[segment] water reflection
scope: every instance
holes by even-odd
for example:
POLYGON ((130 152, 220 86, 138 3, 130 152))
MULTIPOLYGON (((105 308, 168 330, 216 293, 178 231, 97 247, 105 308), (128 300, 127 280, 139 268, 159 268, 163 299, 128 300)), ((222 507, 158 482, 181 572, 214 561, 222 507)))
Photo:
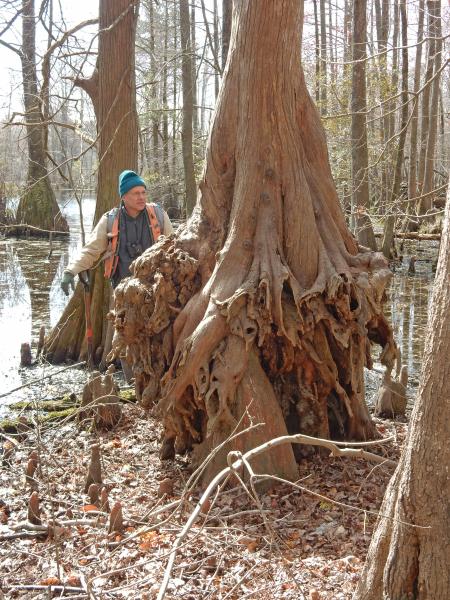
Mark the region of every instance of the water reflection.
POLYGON ((424 345, 428 314, 428 310, 434 277, 433 266, 439 252, 439 242, 431 241, 405 241, 403 248, 403 262, 395 271, 388 293, 389 300, 386 304, 386 311, 394 330, 394 335, 402 356, 402 364, 407 365, 409 374, 408 391, 408 396, 413 399, 418 385, 424 345), (408 270, 409 261, 411 256, 416 256, 415 274, 409 275, 408 270))
MULTIPOLYGON (((71 258, 75 256, 81 244, 78 205, 75 200, 60 202, 61 209, 67 219, 71 233, 69 240, 54 240, 50 248, 49 240, 35 239, 19 239, 9 238, 0 240, 0 330, 2 342, 0 346, 0 393, 20 385, 28 379, 37 377, 39 373, 19 369, 21 343, 26 342, 36 345, 40 328, 43 324, 47 330, 55 325, 62 312, 67 300, 59 286, 59 282, 65 267, 71 258)), ((86 231, 90 231, 96 202, 92 199, 83 200, 84 223, 86 231)), ((0 400, 0 406, 27 397, 27 388, 11 396, 0 400)))

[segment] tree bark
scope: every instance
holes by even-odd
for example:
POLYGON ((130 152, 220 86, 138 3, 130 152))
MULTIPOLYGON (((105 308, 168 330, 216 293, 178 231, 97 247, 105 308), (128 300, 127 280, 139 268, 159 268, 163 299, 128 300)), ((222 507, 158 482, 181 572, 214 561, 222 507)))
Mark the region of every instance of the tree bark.
POLYGON ((46 154, 47 126, 44 121, 38 87, 35 45, 36 41, 34 0, 22 0, 22 49, 20 53, 22 68, 25 115, 25 121, 27 125, 28 160, 27 186, 20 198, 16 216, 17 224, 25 223, 42 229, 68 232, 67 220, 62 216, 49 180, 46 162, 46 154))
MULTIPOLYGON (((389 19, 390 11, 389 0, 382 0, 381 5, 379 0, 375 0, 376 25, 377 29, 379 60, 378 66, 379 74, 379 80, 380 100, 385 101, 389 95, 389 80, 388 73, 387 48, 389 29, 389 19)), ((384 211, 386 207, 388 195, 390 187, 389 166, 389 159, 385 158, 380 164, 381 178, 380 209, 384 211)), ((381 116, 379 121, 380 129, 380 142, 382 147, 386 147, 389 139, 389 119, 386 103, 380 109, 381 116)))
POLYGON ((227 60, 230 40, 231 30, 232 16, 233 0, 222 0, 222 71, 224 71, 227 60))
POLYGON ((433 195, 429 193, 433 190, 436 142, 437 138, 440 85, 440 71, 442 60, 442 38, 441 15, 441 5, 440 0, 428 0, 430 15, 434 16, 432 21, 433 25, 431 35, 435 37, 434 76, 434 80, 432 84, 432 88, 428 126, 428 130, 422 191, 423 197, 420 202, 420 214, 424 214, 433 208, 433 195))
POLYGON ((450 351, 450 197, 447 198, 444 226, 424 350, 424 357, 418 394, 411 420, 408 435, 399 465, 389 485, 381 508, 378 523, 370 545, 365 567, 353 600, 393 600, 413 598, 417 600, 447 600, 450 596, 450 544, 450 514, 449 510, 450 480, 448 469, 450 458, 449 436, 450 363, 448 359, 450 351))
POLYGON ((153 0, 149 1, 149 39, 150 61, 150 77, 151 81, 150 90, 150 102, 149 109, 151 125, 151 141, 148 145, 152 150, 152 155, 149 161, 153 168, 153 175, 159 179, 161 176, 160 167, 159 136, 159 117, 157 108, 158 96, 158 67, 155 54, 155 13, 153 0))
POLYGON ((314 16, 315 45, 315 99, 317 104, 319 104, 320 100, 321 79, 320 78, 321 69, 320 52, 320 45, 319 24, 317 4, 317 0, 313 0, 314 16))
MULTIPOLYGON (((138 4, 133 0, 101 0, 99 7, 99 50, 97 68, 90 80, 76 80, 77 84, 89 91, 95 110, 99 135, 99 160, 97 198, 94 225, 103 214, 118 204, 117 179, 120 172, 125 169, 137 170, 138 142, 138 130, 136 106, 134 47, 138 4)), ((82 288, 80 283, 57 324, 46 339, 44 351, 48 360, 57 363, 68 359, 77 360, 86 358, 86 347, 84 341, 84 313, 82 288)), ((96 363, 100 361, 105 349, 107 326, 106 315, 109 310, 111 285, 103 277, 103 263, 92 271, 92 304, 93 344, 96 363)))
MULTIPOLYGON (((426 85, 423 91, 421 100, 422 104, 421 108, 420 135, 418 182, 419 191, 422 192, 424 179, 426 159, 426 150, 429 131, 429 124, 431 107, 430 102, 432 85, 426 85)), ((434 11, 436 3, 430 0, 427 0, 428 16, 428 27, 427 32, 429 37, 427 47, 427 57, 426 68, 424 78, 424 85, 432 79, 433 74, 436 50, 436 39, 434 34, 435 30, 435 18, 434 11)), ((419 204, 419 215, 424 207, 419 204)))
MULTIPOLYGON (((117 287, 115 309, 116 353, 124 349, 135 371, 137 397, 147 408, 156 402, 164 420, 166 440, 175 440, 177 450, 194 447, 194 457, 199 462, 213 447, 250 422, 266 424, 226 444, 226 450, 251 448, 257 434, 259 440, 299 430, 313 435, 365 439, 376 434, 364 401, 363 367, 370 364, 369 338, 384 346, 382 361, 391 366, 397 351, 381 308, 383 290, 390 276, 383 255, 361 251, 346 225, 332 178, 323 128, 305 85, 299 52, 303 14, 303 4, 297 0, 242 0, 235 5, 229 57, 215 113, 196 207, 189 221, 171 239, 163 239, 135 262, 134 277, 117 287)), ((262 460, 260 470, 295 477, 297 472, 289 446, 282 455, 262 460)), ((208 476, 222 467, 225 450, 211 460, 208 476)))
POLYGON ((326 115, 327 113, 327 51, 326 28, 326 21, 325 0, 319 0, 320 26, 320 99, 320 106, 321 114, 326 115))
MULTIPOLYGON (((219 49, 219 27, 218 4, 218 0, 214 0, 213 5, 213 16, 214 20, 213 25, 213 35, 214 51, 214 55, 216 58, 216 63, 219 64, 218 58, 220 50, 219 49)), ((220 83, 220 78, 221 72, 216 68, 214 73, 215 87, 215 98, 217 99, 219 93, 220 83)))
POLYGON ((388 204, 390 212, 386 219, 384 230, 384 235, 382 247, 383 254, 389 259, 392 254, 392 249, 394 242, 394 232, 397 219, 396 213, 400 211, 401 205, 399 201, 401 181, 408 121, 408 58, 407 17, 405 0, 400 0, 399 6, 401 19, 402 33, 402 68, 401 119, 399 125, 398 143, 392 188, 388 204))
POLYGON ((196 33, 196 22, 195 3, 191 3, 190 27, 191 31, 191 56, 192 78, 192 92, 193 114, 193 128, 194 146, 195 144, 195 140, 198 134, 199 127, 198 110, 198 101, 197 78, 197 61, 196 56, 197 56, 196 33))
POLYGON ((162 127, 163 149, 163 174, 167 181, 170 179, 169 159, 169 131, 168 112, 169 108, 168 101, 168 55, 169 33, 169 15, 168 4, 166 1, 164 16, 164 45, 163 64, 162 77, 163 81, 162 88, 162 102, 163 108, 162 127))
POLYGON ((356 214, 355 219, 358 239, 361 244, 375 250, 376 242, 368 211, 370 205, 368 173, 368 156, 366 114, 367 109, 366 94, 366 37, 367 33, 366 0, 354 1, 353 12, 353 46, 351 124, 352 144, 352 198, 353 210, 356 214))
MULTIPOLYGON (((419 98, 415 96, 414 101, 411 118, 410 151, 408 181, 408 198, 415 198, 418 196, 417 175, 417 148, 418 128, 419 98)), ((414 72, 414 85, 413 90, 416 95, 420 88, 423 37, 424 17, 424 0, 419 0, 418 15, 418 22, 417 43, 414 72)))
POLYGON ((191 214, 195 205, 196 195, 196 187, 193 154, 193 92, 192 69, 192 52, 190 40, 190 28, 189 7, 188 0, 179 0, 180 24, 180 36, 182 55, 182 82, 183 104, 182 145, 185 185, 185 200, 186 212, 188 216, 191 214))

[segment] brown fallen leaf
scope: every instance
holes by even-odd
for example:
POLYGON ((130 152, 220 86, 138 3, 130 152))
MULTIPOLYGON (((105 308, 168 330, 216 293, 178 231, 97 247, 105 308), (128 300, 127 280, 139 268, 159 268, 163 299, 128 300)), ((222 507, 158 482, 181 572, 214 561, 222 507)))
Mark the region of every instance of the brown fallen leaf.
POLYGON ((158 497, 161 497, 165 495, 170 496, 174 495, 173 494, 173 480, 170 478, 165 478, 160 482, 158 490, 158 497))
POLYGON ((256 551, 258 547, 258 541, 256 540, 253 541, 248 543, 247 546, 247 550, 252 553, 256 551))
POLYGON ((155 547, 158 537, 158 533, 155 531, 151 531, 144 534, 143 533, 140 537, 142 541, 139 545, 139 549, 143 552, 146 552, 155 547))
POLYGON ((75 574, 73 574, 69 576, 66 581, 66 585, 72 587, 81 587, 81 580, 79 576, 75 574))
POLYGON ((45 586, 60 585, 61 582, 59 578, 55 577, 49 577, 45 579, 44 579, 39 582, 39 585, 45 586))
POLYGON ((82 512, 98 511, 98 507, 96 505, 92 504, 88 504, 81 507, 82 512))

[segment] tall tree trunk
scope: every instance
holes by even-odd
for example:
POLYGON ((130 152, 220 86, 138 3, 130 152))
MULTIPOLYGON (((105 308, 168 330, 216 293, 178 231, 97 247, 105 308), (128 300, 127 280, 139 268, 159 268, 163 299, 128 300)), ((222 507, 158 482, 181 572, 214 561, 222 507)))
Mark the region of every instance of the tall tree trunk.
POLYGON ((191 54, 192 76, 192 92, 193 114, 193 126, 194 146, 195 144, 195 140, 198 134, 199 127, 198 110, 198 101, 197 78, 197 62, 196 57, 197 53, 196 38, 196 22, 195 3, 191 3, 191 10, 190 22, 191 32, 191 54))
MULTIPOLYGON (((124 281, 117 290, 115 310, 116 352, 125 347, 135 372, 137 396, 146 407, 159 400, 158 409, 164 417, 166 439, 175 439, 179 450, 195 445, 194 456, 199 461, 236 428, 246 427, 250 422, 266 424, 230 441, 210 463, 205 478, 222 467, 228 449, 242 450, 288 431, 304 431, 314 435, 364 439, 375 434, 364 400, 364 365, 370 366, 369 338, 383 345, 382 361, 391 365, 397 350, 380 304, 389 275, 383 255, 359 250, 358 244, 347 228, 331 174, 324 131, 305 84, 299 52, 304 5, 297 0, 240 0, 235 6, 229 57, 210 135, 198 199, 193 215, 174 237, 163 239, 135 262, 134 279, 124 281)), ((254 467, 257 471, 297 477, 296 465, 289 445, 261 457, 254 467)))
POLYGON ((155 52, 155 12, 153 0, 149 1, 149 35, 150 65, 150 104, 149 108, 151 127, 151 144, 148 145, 152 150, 152 159, 151 161, 153 174, 159 177, 161 175, 160 171, 159 140, 159 119, 157 107, 158 97, 158 82, 159 78, 157 74, 158 68, 155 52))
MULTIPOLYGON (((214 0, 213 7, 213 18, 214 16, 213 31, 214 55, 216 57, 220 56, 219 55, 219 23, 218 8, 218 4, 217 0, 214 0)), ((217 99, 219 93, 220 81, 220 71, 216 68, 214 73, 215 85, 215 98, 217 99)))
POLYGON ((437 137, 440 87, 440 72, 442 60, 442 38, 441 15, 441 5, 440 0, 428 0, 430 15, 433 14, 433 25, 432 34, 435 38, 435 51, 432 90, 430 106, 430 112, 428 124, 428 133, 425 157, 425 165, 422 192, 423 197, 420 202, 420 214, 424 214, 433 207, 433 194, 432 196, 434 173, 436 143, 437 137))
POLYGON ((406 5, 405 0, 400 0, 400 9, 402 32, 402 89, 401 100, 402 104, 401 111, 400 129, 399 134, 395 167, 393 177, 393 183, 389 201, 390 212, 385 223, 382 249, 385 256, 390 258, 392 249, 394 242, 394 234, 396 219, 397 221, 396 213, 400 211, 401 207, 399 200, 404 156, 404 150, 406 139, 408 119, 408 52, 407 21, 406 5))
POLYGON ((232 14, 233 0, 222 0, 222 71, 225 69, 228 53, 231 32, 232 14))
POLYGON ((180 36, 182 55, 182 81, 183 103, 182 146, 185 184, 185 205, 187 215, 190 215, 195 205, 196 195, 196 187, 193 156, 193 133, 192 129, 193 111, 193 93, 192 70, 192 51, 190 41, 190 30, 189 7, 188 0, 179 0, 180 24, 180 36))
MULTIPOLYGON (((421 105, 420 136, 419 155, 418 184, 419 192, 422 193, 424 179, 426 160, 426 151, 429 128, 430 113, 432 108, 430 104, 432 85, 427 84, 422 92, 421 105)), ((426 68, 424 78, 424 84, 431 81, 433 76, 436 48, 436 39, 434 35, 435 27, 435 13, 434 15, 435 1, 427 0, 428 18, 428 27, 427 31, 428 35, 427 54, 426 68)), ((419 201, 419 215, 422 208, 419 201)))
MULTIPOLYGON (((399 24, 400 19, 399 12, 399 0, 394 0, 393 7, 393 25, 392 48, 392 62, 391 79, 389 87, 389 95, 395 96, 398 92, 398 75, 399 55, 398 46, 400 25, 399 24)), ((388 134, 389 138, 395 135, 396 119, 397 101, 394 97, 387 105, 389 129, 388 134)), ((389 156, 393 157, 393 151, 389 148, 389 156)), ((390 170, 390 181, 393 176, 392 170, 390 170)))
POLYGON ((317 0, 313 0, 314 14, 314 20, 315 42, 315 99, 318 106, 320 101, 321 79, 321 70, 320 47, 319 22, 317 3, 317 0))
MULTIPOLYGON (((173 72, 172 76, 173 84, 173 103, 174 109, 172 113, 172 177, 175 181, 177 177, 177 155, 178 121, 177 117, 178 103, 178 84, 179 68, 178 61, 175 56, 173 63, 173 72)), ((178 53, 179 50, 178 45, 179 18, 174 15, 173 36, 173 42, 174 52, 178 53)), ((175 15, 178 15, 178 7, 174 6, 174 11, 175 15)))
MULTIPOLYGON (((417 175, 417 148, 418 128, 419 98, 415 96, 411 117, 410 149, 408 182, 408 198, 414 198, 418 196, 417 175)), ((424 0, 419 0, 418 15, 418 23, 417 42, 414 73, 414 85, 413 90, 416 95, 420 87, 423 39, 424 15, 424 0)), ((412 208, 408 203, 408 214, 412 208)))
POLYGON ((366 34, 367 30, 366 7, 366 0, 359 0, 354 2, 353 15, 353 44, 351 128, 352 138, 352 199, 353 211, 356 212, 355 220, 357 231, 357 236, 360 243, 374 250, 376 249, 376 242, 368 211, 370 205, 368 173, 368 156, 366 114, 367 110, 366 95, 366 34))
POLYGON ((321 64, 320 89, 321 91, 320 95, 321 101, 320 106, 321 110, 321 114, 326 115, 327 113, 327 51, 326 28, 326 19, 325 0, 319 0, 320 20, 320 60, 321 64))
MULTIPOLYGON (((378 52, 381 53, 378 64, 379 76, 380 101, 385 101, 389 94, 389 85, 387 51, 387 47, 389 28, 389 0, 382 0, 381 5, 379 0, 375 0, 375 6, 376 20, 378 43, 378 52)), ((381 176, 381 183, 380 206, 381 210, 385 210, 390 187, 389 168, 389 160, 385 158, 380 164, 381 176)), ((379 122, 380 128, 380 143, 384 149, 389 141, 389 118, 387 106, 384 103, 380 110, 380 118, 379 122)))
POLYGON ((425 344, 419 390, 400 463, 387 489, 380 512, 380 516, 369 549, 365 567, 353 600, 393 600, 412 598, 416 600, 447 600, 450 596, 450 543, 450 513, 449 509, 450 487, 449 467, 450 461, 450 414, 449 409, 450 387, 450 288, 450 196, 448 196, 443 231, 425 344))
POLYGON ((35 45, 36 41, 34 0, 22 0, 22 49, 20 54, 22 66, 23 87, 24 93, 25 121, 27 125, 28 160, 27 185, 21 196, 17 210, 16 219, 18 224, 23 223, 47 230, 68 231, 67 221, 61 214, 52 188, 50 184, 46 162, 46 145, 48 125, 44 121, 39 93, 36 66, 36 54, 35 45))
POLYGON ((167 181, 170 177, 169 162, 169 143, 168 102, 168 54, 169 32, 169 19, 168 2, 165 3, 164 20, 164 47, 163 58, 162 81, 162 104, 163 108, 162 125, 163 155, 163 174, 167 181))
POLYGON ((336 56, 334 50, 333 20, 332 19, 332 5, 330 0, 328 0, 328 54, 330 62, 330 69, 331 79, 334 85, 335 85, 337 73, 336 56))
MULTIPOLYGON (((99 46, 97 67, 90 79, 78 79, 74 82, 90 95, 97 118, 97 128, 99 135, 99 160, 97 198, 94 225, 104 213, 118 204, 117 179, 120 172, 125 169, 137 170, 138 144, 138 128, 136 106, 134 46, 137 15, 137 0, 99 0, 99 46)), ((84 340, 84 308, 82 287, 79 283, 58 323, 50 333, 46 341, 44 350, 48 360, 58 363, 68 359, 82 359, 87 355, 84 340)), ((105 349, 107 327, 106 316, 109 309, 110 285, 103 276, 102 262, 92 273, 92 302, 93 344, 97 363, 101 359, 105 349)))

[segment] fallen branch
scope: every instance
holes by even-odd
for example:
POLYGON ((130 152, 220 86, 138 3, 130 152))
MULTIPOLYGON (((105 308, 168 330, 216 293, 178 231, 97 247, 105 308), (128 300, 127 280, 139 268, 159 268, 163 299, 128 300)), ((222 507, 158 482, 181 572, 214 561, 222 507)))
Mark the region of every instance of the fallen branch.
POLYGON ((19 531, 21 530, 34 532, 42 534, 48 534, 48 525, 34 524, 27 521, 17 523, 17 524, 10 527, 14 531, 19 531))
POLYGON ((18 532, 9 534, 4 534, 0 535, 0 541, 4 541, 17 539, 24 538, 33 538, 40 537, 47 534, 47 532, 42 531, 38 532, 26 531, 20 531, 22 532, 18 532))
POLYGON ((15 585, 11 586, 4 586, 4 589, 9 591, 18 590, 42 591, 71 593, 84 593, 85 591, 83 588, 70 586, 58 585, 15 585))
POLYGON ((53 230, 48 230, 40 228, 24 223, 19 224, 3 225, 0 226, 0 230, 6 230, 10 232, 16 230, 19 234, 23 231, 28 231, 33 232, 36 234, 51 234, 54 236, 63 236, 65 237, 70 235, 70 232, 61 231, 53 230))
MULTIPOLYGON (((414 240, 441 240, 441 233, 429 233, 407 232, 398 232, 394 233, 394 237, 398 238, 414 240)), ((376 232, 374 237, 383 237, 383 232, 376 232)))
POLYGON ((208 485, 183 528, 177 537, 170 553, 163 580, 158 593, 157 600, 163 600, 167 590, 178 549, 200 513, 203 505, 217 486, 228 476, 236 472, 248 461, 254 457, 270 449, 283 444, 292 443, 320 446, 328 448, 333 456, 344 456, 362 458, 379 463, 383 462, 392 466, 397 466, 395 462, 363 450, 363 447, 371 446, 393 440, 393 437, 382 441, 378 440, 366 442, 338 442, 313 437, 301 434, 289 436, 282 436, 269 441, 243 454, 235 451, 229 453, 227 457, 228 466, 218 473, 208 485), (357 446, 358 448, 339 449, 338 446, 357 446))
POLYGON ((76 363, 63 368, 48 375, 32 380, 27 383, 12 389, 7 392, 0 394, 0 398, 7 396, 14 392, 19 390, 30 386, 36 383, 39 383, 44 380, 61 373, 69 369, 78 367, 86 364, 86 361, 83 361, 76 363))

